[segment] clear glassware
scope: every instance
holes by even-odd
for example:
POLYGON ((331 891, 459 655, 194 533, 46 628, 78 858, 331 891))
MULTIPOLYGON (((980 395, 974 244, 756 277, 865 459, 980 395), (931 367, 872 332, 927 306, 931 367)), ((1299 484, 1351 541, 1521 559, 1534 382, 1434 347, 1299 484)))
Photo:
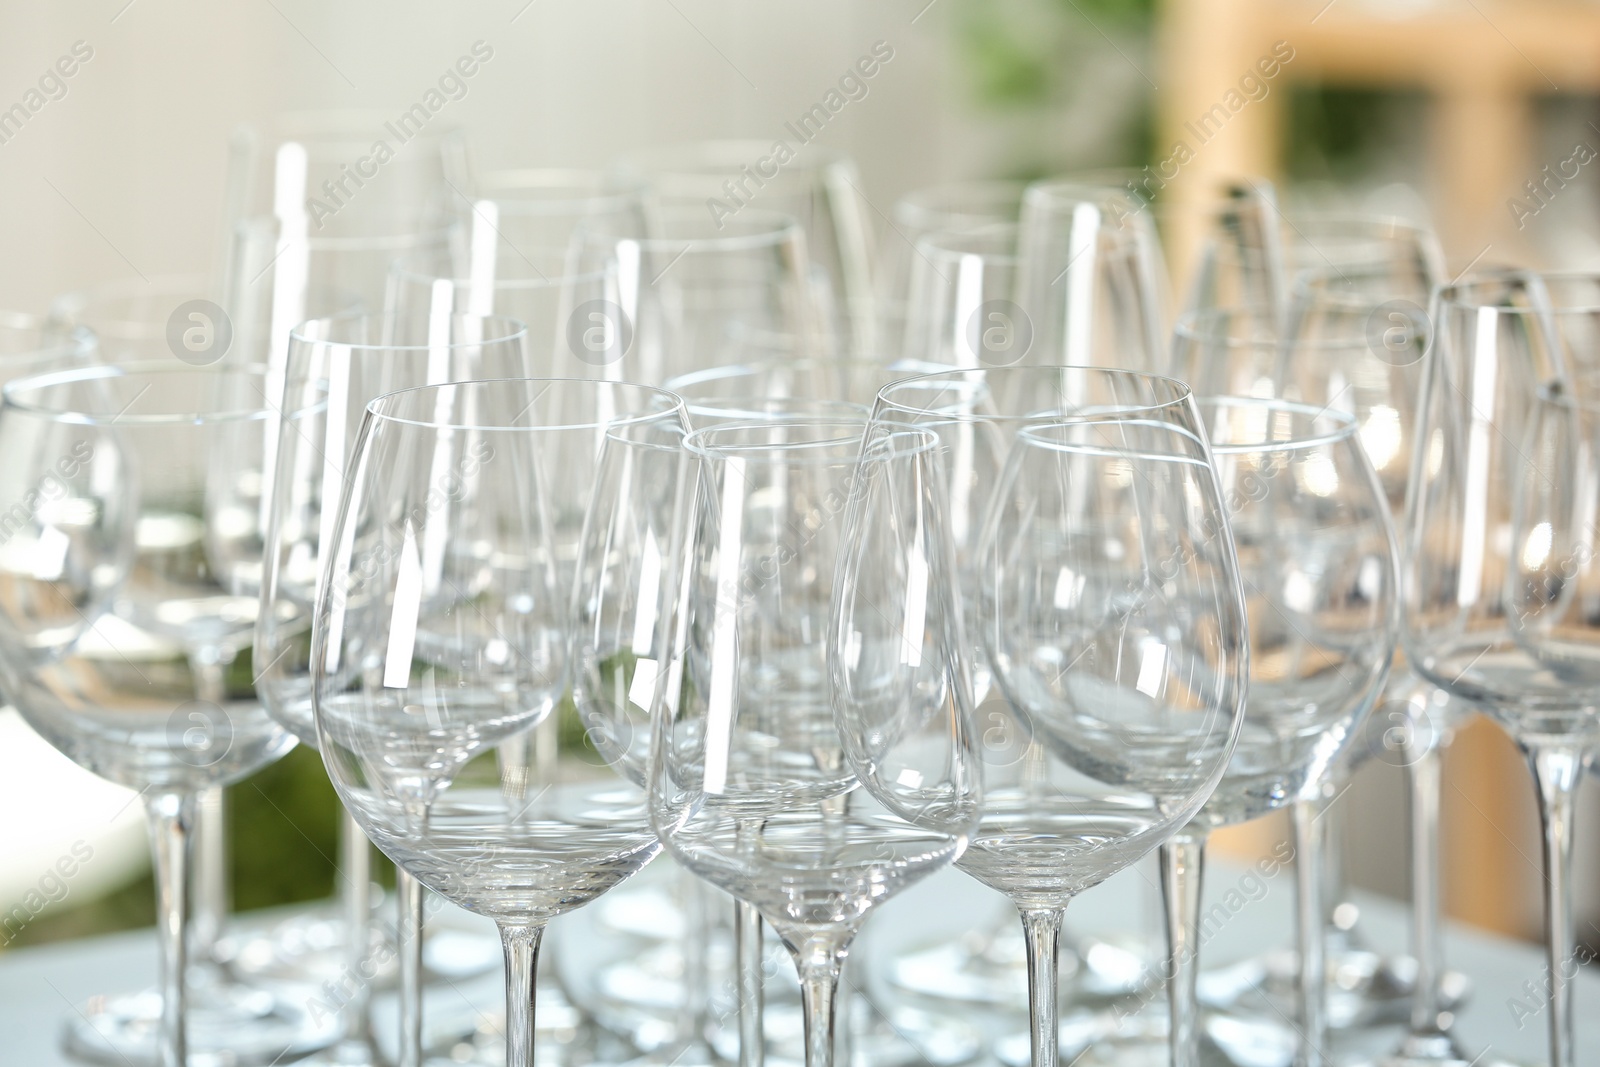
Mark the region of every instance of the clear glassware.
POLYGON ((316 238, 369 238, 413 233, 426 212, 454 191, 473 188, 464 137, 459 129, 439 121, 415 130, 385 110, 321 109, 282 113, 262 122, 241 124, 230 139, 225 201, 225 224, 229 232, 245 220, 298 207, 316 238))
MULTIPOLYGON (((873 411, 875 423, 918 426, 937 434, 948 474, 955 558, 969 621, 979 707, 986 795, 984 818, 959 867, 1012 899, 1021 914, 1027 949, 1031 1058, 1036 1067, 1049 1067, 1058 1060, 1057 939, 1064 910, 1074 895, 1134 862, 1188 820, 1214 785, 1239 727, 1245 674, 1243 598, 1236 585, 1232 551, 1190 393, 1181 382, 1133 372, 1089 367, 1022 366, 946 372, 893 383, 881 390, 873 411), (1185 588, 1208 588, 1210 597, 1185 625, 1212 627, 1207 633, 1180 628, 1181 646, 1214 656, 1212 684, 1191 691, 1220 733, 1204 744, 1178 738, 1168 754, 1197 761, 1172 779, 1178 794, 1152 806, 1156 793, 1101 778, 1051 741, 1049 728, 1070 736, 1073 726, 1051 685, 1083 685, 1113 693, 1122 683, 1103 660, 1073 662, 1080 649, 1063 653, 1047 686, 1026 673, 1039 665, 996 643, 1010 616, 996 606, 996 578, 1016 575, 1003 553, 1009 538, 1042 536, 1042 529, 1015 522, 1029 492, 1041 493, 1045 516, 1070 524, 1061 501, 1049 504, 1059 476, 1048 466, 1057 444, 1049 436, 1023 441, 1023 431, 1092 415, 1112 435, 1125 420, 1135 433, 1173 434, 1158 453, 1144 458, 1115 442, 1087 449, 1086 469, 1101 469, 1085 486, 1093 486, 1133 463, 1149 462, 1164 495, 1182 482, 1193 495, 1154 497, 1194 536, 1193 555, 1180 561, 1173 579, 1185 588), (1002 668, 1013 673, 996 687, 1002 668)), ((1083 523, 1116 521, 1106 509, 1132 507, 1138 496, 1108 487, 1104 495, 1085 490, 1076 502, 1083 523)), ((1158 605, 1136 594, 1106 609, 1128 608, 1130 627, 1153 623, 1158 605)), ((1176 693, 1160 688, 1152 712, 1189 724, 1176 693)), ((1079 565, 1066 564, 1061 611, 1090 611, 1089 602, 1070 598, 1079 565)), ((1130 567, 1142 536, 1157 536, 1135 526, 1129 531, 1130 567)), ((1170 665, 1153 659, 1152 678, 1164 687, 1170 665)), ((1058 651, 1071 641, 1066 628, 1054 637, 1058 651)))
POLYGON ((1025 184, 1019 181, 981 180, 928 187, 904 195, 891 210, 888 225, 882 236, 883 247, 879 262, 878 309, 880 326, 877 341, 878 351, 901 352, 904 343, 903 333, 912 293, 912 279, 919 262, 918 244, 925 238, 947 239, 957 234, 998 225, 1017 225, 1025 184))
POLYGON ((920 238, 912 261, 902 343, 899 354, 903 360, 953 367, 1010 366, 1025 360, 1034 340, 1033 324, 1013 300, 1018 283, 1017 225, 999 224, 955 233, 933 233, 920 238))
POLYGON ((632 154, 619 161, 613 169, 621 178, 646 184, 662 218, 650 224, 662 237, 672 237, 683 225, 669 221, 679 207, 697 214, 721 234, 749 210, 781 213, 793 217, 801 227, 810 256, 805 269, 805 285, 829 351, 871 359, 877 348, 874 335, 874 253, 871 213, 854 160, 817 145, 802 146, 789 160, 774 160, 771 142, 730 140, 688 143, 632 154))
POLYGON ((1170 1035, 1174 1064, 1199 1063, 1196 992, 1200 928, 1199 897, 1204 845, 1209 830, 1254 819, 1281 806, 1309 804, 1308 817, 1294 819, 1298 938, 1304 964, 1300 971, 1297 1063, 1317 1067, 1327 1061, 1318 810, 1325 801, 1324 781, 1384 689, 1395 645, 1399 597, 1396 540, 1383 493, 1360 442, 1360 423, 1334 408, 1252 397, 1212 397, 1200 402, 1238 554, 1249 616, 1250 686, 1243 731, 1221 783, 1195 820, 1163 848, 1163 877, 1168 899, 1172 1012, 1170 1035))
MULTIPOLYGON (((261 586, 261 605, 253 638, 258 692, 270 715, 304 743, 318 745, 311 698, 311 628, 318 582, 332 550, 330 539, 356 434, 367 404, 387 392, 419 385, 483 378, 527 377, 531 366, 524 324, 511 319, 447 314, 441 320, 424 311, 416 315, 353 315, 306 321, 291 333, 281 410, 285 412, 272 442, 275 460, 262 493, 268 508, 261 586)), ((368 1015, 374 970, 371 964, 370 859, 367 840, 347 809, 343 814, 340 873, 341 967, 334 979, 336 987, 352 991, 341 1006, 342 1042, 329 1056, 341 1065, 376 1061, 368 1015)), ((402 1030, 409 1042, 421 1040, 421 1014, 417 1004, 421 981, 420 892, 403 871, 400 892, 405 908, 399 948, 403 975, 402 1030)))
POLYGON ((1142 202, 1123 192, 1066 181, 1034 183, 1024 196, 1018 242, 1019 261, 1015 300, 1032 336, 1024 360, 1035 365, 1089 365, 1158 372, 1165 364, 1167 331, 1164 264, 1155 228, 1142 202))
POLYGON ((682 373, 738 362, 748 349, 780 346, 804 358, 836 354, 807 281, 807 247, 804 233, 795 218, 752 207, 718 223, 709 218, 703 205, 667 204, 652 212, 649 238, 617 230, 603 218, 583 225, 575 238, 580 250, 568 273, 580 276, 601 272, 610 280, 605 292, 572 325, 578 330, 589 377, 659 384, 682 373))
POLYGON ((1472 278, 1438 290, 1431 310, 1437 336, 1425 359, 1406 535, 1409 571, 1405 599, 1404 647, 1411 665, 1424 679, 1492 715, 1526 754, 1538 793, 1544 838, 1549 1057, 1552 1067, 1571 1067, 1575 1060, 1572 989, 1572 857, 1574 798, 1586 756, 1600 737, 1592 683, 1581 664, 1589 623, 1572 614, 1569 602, 1593 564, 1584 546, 1589 453, 1579 414, 1593 397, 1596 285, 1595 277, 1509 273, 1472 278))
POLYGON ((959 856, 979 813, 979 785, 964 663, 966 639, 960 634, 936 453, 927 434, 894 431, 861 443, 862 420, 728 424, 694 432, 684 444, 691 457, 686 504, 686 561, 665 684, 658 688, 650 780, 651 818, 669 852, 700 876, 755 905, 791 951, 801 978, 808 1067, 834 1062, 835 996, 848 945, 871 907, 959 856))
POLYGON ((669 537, 682 425, 681 404, 669 394, 638 387, 547 379, 504 379, 404 389, 373 401, 363 422, 332 537, 328 575, 318 593, 312 652, 313 698, 321 751, 339 793, 374 843, 421 882, 466 909, 494 918, 501 930, 507 970, 507 1064, 532 1065, 534 972, 540 935, 549 918, 594 899, 636 871, 659 850, 635 777, 642 779, 646 745, 629 738, 625 683, 647 690, 639 666, 653 649, 654 615, 676 567, 658 548, 669 537), (590 744, 623 774, 570 778, 559 768, 496 760, 495 747, 538 726, 568 697, 569 688, 590 744), (642 448, 636 463, 665 463, 666 476, 640 483, 607 472, 608 445, 619 440, 642 448), (606 551, 632 532, 657 549, 656 574, 616 568, 606 551), (621 617, 632 639, 627 667, 591 650, 621 617), (577 483, 566 468, 571 460, 595 475, 597 481, 577 483), (597 516, 581 536, 591 499, 597 516), (664 494, 666 511, 645 506, 664 494))
MULTIPOLYGON (((72 518, 42 521, 32 553, 36 580, 97 569, 124 576, 110 593, 105 611, 58 658, 17 668, 13 643, 4 644, 14 704, 35 729, 74 760, 107 778, 142 790, 150 813, 158 882, 161 992, 159 1014, 150 1019, 137 1002, 130 1017, 101 1012, 68 1040, 74 1051, 99 1059, 111 1051, 120 1059, 181 1067, 191 1045, 197 1062, 261 1063, 322 1048, 336 1035, 284 999, 272 1000, 266 1013, 233 1003, 228 987, 196 986, 194 1012, 186 1008, 192 974, 186 969, 188 872, 196 793, 239 779, 283 755, 295 742, 257 703, 243 653, 254 625, 261 538, 259 485, 247 476, 277 411, 264 403, 264 373, 185 367, 170 359, 160 364, 89 368, 12 381, 0 420, 21 437, 14 453, 55 461, 56 445, 71 441, 81 489, 64 502, 72 518)), ((23 611, 41 612, 46 604, 23 599, 23 611)))
POLYGON ((475 179, 470 200, 463 197, 455 210, 470 216, 474 205, 487 201, 494 205, 492 223, 500 240, 518 253, 563 250, 570 247, 578 227, 586 221, 604 220, 607 232, 633 232, 641 237, 648 235, 646 185, 599 171, 557 168, 525 168, 490 172, 475 179))

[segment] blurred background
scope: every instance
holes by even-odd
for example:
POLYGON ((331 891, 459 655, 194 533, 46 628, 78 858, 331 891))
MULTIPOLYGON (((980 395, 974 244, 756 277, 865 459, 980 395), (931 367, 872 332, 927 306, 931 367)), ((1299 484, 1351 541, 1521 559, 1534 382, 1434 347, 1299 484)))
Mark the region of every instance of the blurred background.
MULTIPOLYGON (((815 139, 858 160, 866 199, 882 228, 896 199, 912 189, 963 178, 1033 176, 1111 166, 1140 168, 1147 189, 1223 175, 1261 174, 1280 182, 1286 205, 1384 212, 1437 226, 1455 272, 1486 262, 1600 269, 1600 5, 1480 0, 1014 0, 454 0, 448 5, 387 0, 98 0, 49 5, 0 1, 0 306, 40 311, 59 293, 100 283, 216 268, 230 134, 239 123, 310 108, 374 108, 398 116, 423 98, 460 56, 477 55, 481 68, 432 120, 465 128, 476 167, 602 166, 623 152, 712 136, 779 140, 869 54, 881 62, 830 117, 815 139)), ((153 922, 141 805, 49 750, 9 710, 0 717, 0 907, 5 948, 153 922), (84 861, 70 880, 40 878, 68 853, 84 861)), ((1540 930, 1538 833, 1531 786, 1518 754, 1495 727, 1471 724, 1446 755, 1444 842, 1447 913, 1484 927, 1531 939, 1540 930)), ((234 905, 242 910, 330 893, 336 802, 314 754, 301 750, 231 791, 234 905)), ((1396 769, 1372 760, 1349 799, 1347 866, 1356 885, 1405 896, 1404 788, 1396 769)), ((1600 804, 1589 795, 1579 829, 1579 938, 1600 949, 1600 804)), ((1245 828, 1217 844, 1242 855, 1282 836, 1281 828, 1245 828)))

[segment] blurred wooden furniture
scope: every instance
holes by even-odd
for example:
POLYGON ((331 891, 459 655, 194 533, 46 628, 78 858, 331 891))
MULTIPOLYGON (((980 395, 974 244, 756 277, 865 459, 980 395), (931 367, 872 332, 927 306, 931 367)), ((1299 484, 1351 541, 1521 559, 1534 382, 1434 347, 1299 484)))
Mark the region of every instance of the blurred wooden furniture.
MULTIPOLYGON (((1425 92, 1429 101, 1429 182, 1447 255, 1457 271, 1477 262, 1516 262, 1525 255, 1510 202, 1514 196, 1531 205, 1529 182, 1551 196, 1561 187, 1558 169, 1574 146, 1547 160, 1534 154, 1535 104, 1540 95, 1600 92, 1600 5, 1552 0, 1164 0, 1159 28, 1158 159, 1184 161, 1157 174, 1178 202, 1228 176, 1280 174, 1287 135, 1284 120, 1288 90, 1296 82, 1425 92)), ((1539 931, 1539 839, 1529 772, 1511 744, 1493 725, 1479 719, 1461 731, 1446 761, 1444 793, 1444 879, 1447 912, 1483 926, 1530 937, 1539 931)), ((1197 232, 1181 228, 1171 235, 1178 263, 1194 248, 1197 232)), ((1587 143, 1600 152, 1600 128, 1587 143)))
MULTIPOLYGON (((1600 5, 1572 0, 1164 0, 1159 31, 1161 62, 1157 75, 1161 156, 1182 140, 1195 150, 1178 181, 1278 172, 1285 140, 1283 103, 1291 82, 1426 92, 1430 101, 1430 177, 1447 253, 1461 266, 1480 254, 1489 260, 1513 260, 1518 247, 1510 197, 1527 197, 1526 182, 1543 182, 1572 149, 1551 160, 1533 154, 1534 104, 1539 95, 1600 92, 1600 5), (1244 104, 1210 140, 1198 145, 1192 124, 1225 98, 1281 40, 1293 49, 1293 59, 1281 64, 1265 98, 1244 104)), ((1589 143, 1600 151, 1600 130, 1589 143)))

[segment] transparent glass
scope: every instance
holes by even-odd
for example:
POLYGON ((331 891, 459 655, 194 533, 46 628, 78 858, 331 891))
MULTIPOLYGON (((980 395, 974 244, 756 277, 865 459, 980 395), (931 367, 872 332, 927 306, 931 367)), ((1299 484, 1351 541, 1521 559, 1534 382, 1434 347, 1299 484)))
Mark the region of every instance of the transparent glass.
POLYGON ((584 340, 589 377, 657 384, 695 370, 738 362, 750 348, 781 346, 801 357, 832 355, 831 341, 807 283, 807 242, 800 224, 791 216, 753 208, 715 222, 703 207, 670 202, 653 211, 646 239, 601 218, 579 227, 576 259, 570 263, 570 274, 603 274, 608 280, 606 290, 584 314, 580 325, 594 340, 584 340))
POLYGON ((1587 624, 1568 610, 1588 571, 1588 448, 1582 415, 1594 393, 1593 347, 1600 324, 1600 286, 1595 277, 1510 273, 1481 276, 1439 290, 1432 309, 1438 336, 1425 361, 1406 537, 1409 563, 1404 641, 1409 662, 1423 678, 1491 714, 1527 754, 1538 792, 1544 835, 1550 1063, 1570 1067, 1575 1058, 1572 994, 1571 866, 1573 803, 1584 755, 1600 738, 1594 691, 1582 664, 1587 624))
MULTIPOLYGON (((8 626, 51 632, 50 616, 73 596, 72 574, 88 578, 71 641, 45 657, 18 658, 23 643, 4 641, 9 693, 24 718, 52 744, 93 772, 142 791, 150 814, 158 880, 161 1010, 158 1027, 119 1035, 136 1041, 120 1054, 176 1067, 187 1062, 188 869, 196 793, 238 780, 284 754, 295 741, 256 701, 244 652, 255 622, 260 540, 259 460, 266 430, 278 413, 264 404, 265 373, 186 367, 172 360, 161 363, 73 370, 10 382, 0 417, 0 436, 11 436, 10 454, 34 457, 34 471, 9 470, 7 494, 20 504, 35 496, 26 536, 7 543, 33 579, 8 600, 8 626), (37 479, 46 475, 66 493, 39 493, 37 479)), ((303 1055, 331 1040, 283 1004, 275 1026, 235 1036, 238 1057, 249 1060, 277 1040, 269 1056, 303 1055)), ((196 1043, 216 1048, 216 1034, 196 1043)))
POLYGON ((829 1067, 834 1057, 835 996, 847 947, 870 908, 957 858, 979 812, 979 781, 965 667, 936 452, 924 433, 889 433, 862 445, 862 421, 723 425, 689 436, 683 575, 665 684, 658 689, 650 779, 651 819, 668 850, 695 873, 757 907, 793 954, 801 978, 808 1067, 829 1067))
POLYGON ((951 367, 1006 366, 1024 361, 1033 343, 1033 326, 1013 301, 1018 275, 1017 226, 1003 224, 952 234, 933 233, 920 238, 912 265, 900 356, 904 360, 951 367))
POLYGON ((803 145, 786 158, 778 157, 771 142, 730 140, 687 143, 634 153, 619 161, 614 169, 620 177, 646 184, 652 206, 652 236, 673 238, 682 225, 671 220, 679 207, 700 216, 720 233, 734 229, 745 212, 776 212, 792 217, 802 229, 809 257, 804 268, 805 290, 817 318, 826 350, 867 359, 874 356, 874 279, 873 214, 862 191, 863 183, 853 160, 816 144, 803 145))
MULTIPOLYGON (((972 651, 986 791, 985 813, 961 868, 1011 898, 1022 914, 1027 951, 1033 1062, 1040 1067, 1057 1062, 1056 940, 1063 912, 1073 896, 1144 856, 1186 821, 1209 790, 1204 774, 1175 786, 1194 795, 1166 811, 1153 804, 1152 793, 1118 789, 1082 772, 1046 735, 1043 719, 1060 720, 1051 688, 1039 689, 1038 662, 996 642, 1012 615, 996 607, 996 578, 1020 575, 1001 554, 1032 492, 1046 494, 1044 514, 1070 524, 1054 495, 1061 487, 1046 458, 1055 455, 1050 437, 1024 443, 1025 432, 1069 433, 1048 428, 1074 418, 1104 421, 1110 434, 1124 420, 1133 426, 1168 427, 1173 436, 1149 462, 1187 478, 1196 495, 1168 505, 1176 508, 1195 550, 1174 576, 1187 589, 1209 571, 1222 584, 1211 586, 1210 616, 1218 670, 1205 699, 1215 701, 1224 742, 1237 730, 1244 673, 1244 617, 1218 491, 1212 482, 1197 414, 1186 386, 1171 379, 1105 368, 1023 366, 945 372, 892 383, 882 389, 874 408, 875 423, 917 426, 937 435, 949 484, 951 526, 972 651), (1000 654, 1013 680, 996 687, 1000 654), (1201 461, 1184 463, 1183 448, 1201 461)), ((1096 678, 1099 665, 1075 663, 1070 650, 1044 678, 1052 685, 1118 686, 1096 678)), ((1120 601, 1100 600, 1107 612, 1127 608, 1131 624, 1153 621, 1158 605, 1134 593, 1120 601)), ((1090 610, 1089 600, 1071 600, 1077 574, 1091 573, 1071 562, 1063 573, 1063 609, 1090 610)), ((1104 503, 1086 489, 1076 504, 1089 524, 1104 503)), ((1227 743, 1210 755, 1212 780, 1226 758, 1227 743)), ((1102 480, 1129 465, 1103 459, 1102 480)), ((1203 640, 1198 633, 1184 630, 1181 644, 1203 640)), ((1136 498, 1124 493, 1118 506, 1129 507, 1136 498)), ((1054 726, 1070 737, 1069 719, 1054 726)), ((1058 650, 1066 645, 1065 632, 1055 636, 1058 650)))
MULTIPOLYGON (((501 928, 507 972, 507 1064, 532 1064, 534 972, 540 933, 549 918, 592 900, 639 869, 658 851, 640 788, 645 746, 630 744, 576 662, 593 663, 574 606, 641 591, 575 580, 593 569, 596 557, 635 510, 584 523, 591 504, 611 506, 616 500, 595 487, 618 482, 595 473, 608 441, 621 436, 655 445, 654 454, 674 461, 683 429, 680 403, 669 394, 633 386, 554 379, 509 379, 428 386, 389 394, 368 405, 334 530, 327 577, 318 593, 312 652, 313 696, 320 747, 337 791, 373 842, 419 882, 464 908, 493 918, 501 928), (624 776, 498 755, 507 743, 524 739, 571 698, 592 746, 624 776)), ((657 580, 675 573, 671 561, 657 558, 657 580)))
POLYGON ((1033 365, 1084 365, 1159 372, 1165 367, 1167 330, 1164 263, 1152 220, 1141 201, 1122 191, 1064 181, 1031 184, 1023 200, 1018 249, 1019 261, 1015 300, 1033 336, 1023 359, 1033 365))

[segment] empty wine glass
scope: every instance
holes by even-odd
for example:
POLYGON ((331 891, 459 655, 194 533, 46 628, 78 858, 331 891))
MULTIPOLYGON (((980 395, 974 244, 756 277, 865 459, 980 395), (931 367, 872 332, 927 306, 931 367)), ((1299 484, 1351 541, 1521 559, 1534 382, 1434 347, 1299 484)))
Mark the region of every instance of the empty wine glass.
MULTIPOLYGON (((303 322, 291 333, 281 406, 284 416, 272 433, 274 461, 263 492, 268 512, 254 653, 260 698, 272 717, 307 744, 318 745, 312 706, 310 633, 318 582, 332 550, 332 529, 362 414, 373 399, 400 388, 476 378, 527 376, 531 365, 524 324, 511 319, 448 314, 435 318, 425 311, 419 315, 351 315, 303 322)), ((344 1043, 329 1055, 338 1063, 375 1062, 367 1016, 371 990, 370 855, 368 843, 349 809, 342 809, 339 872, 341 961, 335 985, 352 990, 341 1006, 344 1043)), ((402 871, 402 927, 399 949, 403 974, 402 1014, 405 1043, 420 1041, 420 891, 402 871)))
POLYGON ((716 223, 701 206, 668 203, 652 215, 650 237, 643 238, 602 218, 583 224, 576 235, 579 251, 568 272, 579 276, 602 272, 609 281, 603 295, 587 307, 576 307, 569 319, 590 377, 660 383, 682 373, 737 362, 748 347, 784 346, 799 356, 833 355, 807 280, 807 247, 804 233, 794 217, 752 208, 716 223))
MULTIPOLYGON (((873 412, 875 423, 920 426, 938 435, 950 481, 951 518, 959 574, 974 642, 975 690, 979 698, 986 797, 984 817, 959 867, 1012 899, 1021 914, 1027 949, 1031 1057, 1037 1067, 1057 1062, 1057 940, 1064 909, 1076 894, 1129 865, 1155 847, 1205 799, 1237 730, 1242 698, 1243 612, 1224 523, 1201 521, 1208 512, 1220 515, 1220 499, 1204 463, 1204 442, 1188 390, 1180 382, 1133 372, 1098 368, 1025 366, 944 372, 890 384, 881 391, 873 412), (1072 417, 1169 425, 1183 431, 1163 447, 1156 470, 1175 470, 1195 494, 1167 504, 1197 533, 1195 553, 1173 577, 1187 588, 1218 577, 1206 605, 1194 608, 1211 632, 1178 630, 1184 646, 1215 639, 1216 684, 1191 694, 1211 706, 1218 750, 1178 737, 1171 751, 1196 757, 1193 779, 1178 774, 1178 791, 1193 791, 1167 811, 1151 808, 1152 794, 1098 780, 1048 744, 1041 718, 1058 712, 1030 702, 1042 694, 1019 677, 990 694, 998 670, 995 627, 1006 624, 993 610, 995 569, 1013 562, 998 555, 1005 538, 1022 535, 997 517, 1023 507, 1029 479, 1011 469, 1024 456, 1051 454, 1047 442, 1023 444, 1019 435, 1030 427, 1049 426, 1072 417), (1201 467, 1184 466, 1182 447, 1201 457, 1201 467)), ((1096 681, 1104 663, 1075 664, 1069 651, 1057 666, 1055 684, 1080 685, 1070 667, 1083 666, 1082 684, 1117 687, 1117 679, 1096 681)), ((1144 624, 1160 604, 1129 595, 1130 623, 1144 624)), ((1101 502, 1086 491, 1079 504, 1088 523, 1101 502)), ((1037 492, 1046 493, 1056 475, 1039 472, 1037 492)), ((1158 680, 1179 667, 1151 660, 1158 680)), ((1156 708, 1180 700, 1163 689, 1156 708)), ((1108 472, 1130 469, 1100 456, 1108 472)), ((1070 592, 1076 579, 1064 569, 1063 588, 1070 592)))
POLYGON ((903 346, 903 334, 912 290, 911 281, 919 260, 918 244, 925 238, 943 239, 967 231, 1017 223, 1025 186, 1022 182, 1003 180, 982 180, 947 184, 916 190, 902 197, 891 210, 883 240, 878 291, 879 331, 876 346, 883 351, 900 352, 903 346))
POLYGON ((1588 622, 1572 614, 1567 602, 1593 562, 1578 555, 1588 518, 1587 447, 1571 403, 1586 404, 1593 394, 1596 288, 1594 277, 1510 273, 1473 278, 1438 290, 1432 308, 1437 337, 1425 358, 1406 536, 1408 559, 1404 644, 1410 664, 1423 678, 1490 714, 1518 744, 1530 763, 1539 798, 1544 837, 1549 1056, 1552 1067, 1571 1067, 1575 1060, 1572 990, 1571 864, 1574 800, 1586 754, 1600 737, 1593 685, 1581 666, 1588 622))
POLYGON ((801 228, 810 257, 805 266, 805 286, 829 350, 868 359, 874 354, 873 303, 874 253, 869 211, 854 160, 816 144, 802 146, 787 159, 775 159, 772 143, 756 141, 708 141, 665 147, 630 155, 617 163, 613 170, 624 179, 645 183, 660 212, 651 225, 664 226, 656 236, 673 237, 683 227, 669 220, 680 208, 698 214, 720 234, 750 210, 781 213, 793 218, 801 228))
POLYGON ((1066 181, 1031 184, 1024 197, 1019 235, 1016 301, 1029 323, 1033 340, 1025 360, 1035 365, 1094 365, 1156 371, 1165 365, 1166 312, 1163 291, 1165 271, 1151 218, 1142 203, 1124 192, 1066 181))
MULTIPOLYGON (((55 462, 55 444, 77 438, 87 442, 87 454, 72 453, 80 467, 65 526, 41 511, 33 567, 36 580, 125 565, 126 576, 111 593, 107 608, 60 658, 11 671, 10 693, 25 719, 55 746, 92 771, 143 791, 151 817, 160 910, 160 1009, 154 1017, 133 997, 127 1015, 100 1012, 67 1034, 75 1054, 181 1067, 191 1046, 197 1056, 255 1063, 307 1053, 337 1036, 282 998, 238 1003, 227 986, 199 985, 194 1012, 186 1010, 187 909, 190 832, 197 791, 238 780, 284 754, 295 741, 260 708, 247 675, 230 670, 256 621, 252 571, 259 572, 260 504, 247 479, 220 477, 210 457, 229 454, 245 472, 277 410, 264 404, 264 373, 183 367, 166 364, 87 368, 11 382, 3 421, 18 432, 44 435, 17 453, 55 462)), ((45 606, 23 602, 30 614, 45 606)))
MULTIPOLYGON (((675 459, 682 407, 669 393, 612 384, 541 379, 508 379, 430 386, 393 393, 373 401, 364 420, 332 535, 328 574, 318 593, 311 658, 314 708, 321 751, 340 796, 378 847, 429 888, 469 910, 494 918, 501 930, 507 969, 506 1063, 526 1067, 532 1063, 534 970, 540 936, 548 918, 589 901, 641 868, 658 850, 638 787, 614 777, 568 780, 561 769, 495 758, 495 747, 539 725, 584 677, 573 665, 594 660, 576 636, 574 577, 601 548, 584 546, 578 535, 594 482, 573 483, 567 465, 593 470, 606 441, 619 434, 657 444, 657 452, 675 459)), ((609 727, 620 721, 577 685, 578 711, 598 752, 642 778, 643 752, 609 727)), ((658 575, 670 579, 674 564, 658 557, 658 575)), ((613 592, 600 582, 581 598, 613 592)), ((635 587, 619 595, 661 591, 635 587)))
POLYGON ((861 445, 862 421, 729 424, 697 431, 684 443, 692 458, 686 507, 686 561, 665 683, 658 688, 650 780, 651 819, 668 850, 695 873, 756 906, 793 954, 802 984, 808 1067, 833 1063, 835 994, 848 945, 871 907, 959 856, 978 814, 979 788, 960 630, 936 454, 924 433, 889 433, 861 445))
POLYGON ((1006 366, 1024 361, 1034 341, 1034 324, 1014 301, 1018 275, 1017 228, 1014 224, 1000 224, 961 232, 928 234, 918 241, 916 258, 912 262, 902 346, 898 351, 903 359, 957 367, 1006 366))
POLYGON ((1172 1014, 1170 1037, 1175 1064, 1199 1063, 1195 988, 1200 940, 1199 890, 1205 840, 1211 829, 1254 819, 1279 807, 1304 802, 1316 804, 1309 817, 1295 819, 1299 943, 1302 954, 1299 1006, 1300 1062, 1314 1067, 1325 1061, 1321 892, 1316 863, 1324 780, 1383 690, 1395 644, 1398 598, 1395 542, 1385 498, 1359 441, 1360 423, 1336 409, 1262 398, 1212 397, 1200 401, 1237 551, 1249 618, 1250 686, 1243 731, 1222 781, 1199 815, 1163 849, 1163 875, 1168 893, 1172 1014))

